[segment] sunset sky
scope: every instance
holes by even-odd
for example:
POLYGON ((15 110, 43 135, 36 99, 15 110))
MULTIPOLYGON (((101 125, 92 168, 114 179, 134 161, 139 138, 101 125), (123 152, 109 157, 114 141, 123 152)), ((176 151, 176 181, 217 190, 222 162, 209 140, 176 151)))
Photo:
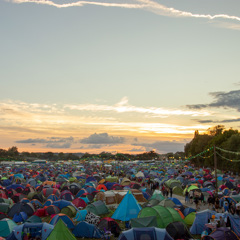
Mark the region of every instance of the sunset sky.
POLYGON ((192 139, 195 129, 202 133, 209 128, 219 124, 229 128, 240 129, 240 1, 232 0, 165 0, 161 1, 141 0, 93 0, 89 1, 63 0, 0 0, 0 29, 1 33, 0 44, 0 148, 18 147, 19 151, 85 152, 98 153, 103 151, 137 153, 154 150, 160 153, 183 151, 184 145, 192 139))

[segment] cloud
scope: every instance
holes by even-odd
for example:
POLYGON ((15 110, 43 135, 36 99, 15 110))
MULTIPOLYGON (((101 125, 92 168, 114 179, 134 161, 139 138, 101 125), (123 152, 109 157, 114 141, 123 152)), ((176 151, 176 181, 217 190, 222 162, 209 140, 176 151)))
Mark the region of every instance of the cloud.
POLYGON ((230 119, 222 120, 221 123, 225 123, 238 122, 240 121, 240 118, 235 118, 237 119, 230 119))
POLYGON ((66 143, 61 143, 63 144, 57 143, 50 143, 45 146, 48 148, 60 148, 65 149, 63 148, 67 149, 65 148, 70 148, 72 144, 68 142, 66 143))
POLYGON ((174 141, 155 141, 157 142, 147 143, 135 143, 131 144, 134 146, 138 146, 145 147, 147 150, 148 151, 155 149, 158 152, 162 153, 173 152, 182 151, 184 150, 184 146, 186 143, 174 141))
POLYGON ((201 109, 209 107, 221 108, 219 107, 227 108, 231 108, 235 109, 240 112, 240 90, 233 90, 235 91, 225 92, 215 92, 209 93, 215 100, 215 101, 209 104, 204 104, 188 105, 186 106, 190 109, 201 109))
POLYGON ((86 5, 93 5, 105 7, 114 7, 130 9, 142 9, 153 12, 154 13, 160 15, 174 17, 183 17, 200 18, 212 20, 217 19, 224 19, 229 20, 240 21, 240 17, 236 16, 233 16, 225 14, 218 14, 214 15, 206 14, 201 14, 184 11, 179 10, 172 7, 168 7, 157 2, 149 0, 137 0, 136 3, 127 2, 123 3, 119 3, 115 1, 110 2, 110 1, 106 2, 102 1, 94 2, 96 1, 79 1, 64 3, 59 3, 59 1, 55 0, 56 1, 46 0, 10 0, 11 2, 16 3, 34 3, 43 5, 47 5, 59 8, 76 7, 82 7, 86 5))
POLYGON ((100 144, 108 144, 112 145, 116 144, 120 144, 124 143, 125 139, 126 138, 120 137, 116 137, 108 135, 108 133, 99 133, 101 134, 94 133, 88 137, 81 140, 80 139, 80 143, 87 144, 95 144, 93 145, 100 144))
POLYGON ((50 137, 45 139, 37 138, 34 139, 32 138, 21 140, 14 141, 17 143, 32 144, 43 144, 48 148, 70 148, 74 142, 74 138, 72 137, 65 138, 55 137, 50 137))
POLYGON ((112 106, 110 105, 85 104, 73 105, 67 104, 63 107, 71 110, 86 111, 95 111, 93 112, 100 111, 111 111, 119 113, 127 113, 131 112, 143 114, 151 114, 156 116, 163 117, 175 115, 179 116, 180 115, 202 116, 206 116, 210 114, 209 113, 205 111, 200 112, 198 111, 194 111, 175 109, 167 109, 152 107, 139 107, 131 105, 128 103, 128 99, 127 97, 123 97, 118 103, 112 106))
POLYGON ((216 121, 210 120, 196 120, 198 119, 194 120, 200 123, 204 123, 202 124, 207 123, 227 123, 240 122, 240 118, 234 118, 232 119, 218 120, 219 121, 215 120, 216 121))
POLYGON ((127 151, 132 152, 143 152, 147 150, 143 147, 139 148, 133 148, 127 151))
POLYGON ((194 120, 196 121, 203 124, 206 123, 213 123, 215 121, 211 120, 194 120))

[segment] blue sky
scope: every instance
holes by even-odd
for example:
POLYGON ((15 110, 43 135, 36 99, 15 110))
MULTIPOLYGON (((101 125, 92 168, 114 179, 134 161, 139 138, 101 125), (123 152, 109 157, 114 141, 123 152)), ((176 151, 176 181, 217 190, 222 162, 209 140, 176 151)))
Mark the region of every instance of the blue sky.
POLYGON ((1 57, 0 86, 0 119, 1 149, 17 145, 20 151, 47 151, 100 152, 105 150, 115 152, 139 152, 153 149, 159 152, 181 151, 186 143, 192 139, 194 130, 205 131, 210 127, 219 124, 239 129, 240 79, 239 57, 240 47, 240 16, 238 12, 240 2, 216 0, 200 1, 187 0, 155 1, 144 0, 132 1, 56 1, 0 0, 1 57))

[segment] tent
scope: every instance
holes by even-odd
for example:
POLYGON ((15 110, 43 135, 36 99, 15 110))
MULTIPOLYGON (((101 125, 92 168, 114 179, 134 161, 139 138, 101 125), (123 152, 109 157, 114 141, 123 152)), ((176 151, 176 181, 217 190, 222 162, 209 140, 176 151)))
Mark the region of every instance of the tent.
POLYGON ((0 237, 6 237, 13 231, 14 227, 18 226, 17 225, 15 222, 10 219, 6 218, 1 220, 0 221, 0 237))
POLYGON ((15 227, 12 232, 8 237, 7 239, 10 240, 22 240, 24 235, 30 234, 32 238, 33 237, 39 237, 43 240, 46 240, 49 235, 53 229, 53 226, 49 224, 45 223, 25 223, 15 227))
POLYGON ((232 231, 228 228, 224 227, 219 227, 221 228, 218 228, 209 235, 204 236, 202 239, 203 240, 237 240, 239 239, 237 235, 232 231))
POLYGON ((88 212, 85 217, 85 221, 91 224, 98 225, 98 224, 100 221, 100 217, 91 212, 88 212))
POLYGON ((179 221, 181 222, 183 221, 181 217, 178 212, 174 209, 173 208, 165 207, 157 205, 157 206, 152 207, 148 207, 144 208, 139 212, 138 217, 143 217, 156 216, 157 218, 157 226, 160 228, 166 228, 166 226, 170 223, 175 221, 179 221))
POLYGON ((49 224, 56 225, 57 222, 61 219, 69 229, 73 229, 74 228, 74 224, 73 222, 67 215, 60 213, 61 214, 57 214, 52 217, 49 223, 49 224))
POLYGON ((32 216, 28 218, 25 222, 32 223, 42 223, 42 222, 41 218, 35 215, 32 215, 32 216))
POLYGON ((9 217, 13 217, 14 215, 19 213, 21 212, 25 212, 28 216, 32 216, 34 214, 35 210, 31 203, 17 202, 19 203, 14 204, 10 210, 9 209, 8 215, 9 217))
POLYGON ((65 239, 70 240, 76 240, 76 239, 65 224, 64 223, 61 218, 60 220, 59 218, 59 220, 54 227, 54 228, 47 239, 48 240, 67 240, 65 239))
POLYGON ((182 204, 179 199, 175 198, 171 197, 173 198, 170 197, 169 199, 173 201, 175 204, 176 205, 177 205, 181 206, 182 204))
POLYGON ((86 217, 87 213, 87 210, 81 210, 77 212, 76 217, 72 220, 77 221, 84 221, 86 217))
POLYGON ((108 209, 103 201, 100 200, 95 202, 91 204, 89 204, 86 208, 86 210, 89 212, 91 212, 97 215, 107 214, 109 211, 109 209, 108 209))
POLYGON ((129 190, 128 192, 124 197, 112 216, 113 219, 117 219, 123 221, 128 221, 133 218, 136 218, 141 209, 141 207, 138 203, 133 195, 129 190))
POLYGON ((114 233, 114 237, 118 237, 120 235, 121 231, 121 229, 118 224, 114 219, 108 217, 104 217, 106 218, 101 219, 100 223, 98 224, 98 228, 103 231, 110 231, 113 235, 114 233))
POLYGON ((121 182, 122 187, 123 186, 127 186, 131 184, 131 181, 127 178, 123 178, 121 182))
POLYGON ((157 205, 161 202, 159 200, 155 199, 151 199, 142 206, 144 207, 152 207, 157 205))
POLYGON ((49 215, 56 214, 60 213, 60 209, 56 206, 52 205, 48 206, 45 208, 47 214, 49 215))
POLYGON ((167 180, 165 183, 164 181, 164 186, 165 184, 168 188, 172 188, 176 186, 181 187, 181 182, 178 180, 174 179, 171 179, 167 180))
POLYGON ((75 216, 77 211, 74 206, 69 205, 69 206, 62 208, 61 213, 65 214, 71 218, 75 216))
POLYGON ((185 240, 189 239, 193 239, 193 238, 186 227, 182 222, 172 222, 167 225, 166 230, 173 239, 185 239, 185 240))
POLYGON ((157 220, 156 216, 151 216, 149 217, 135 218, 131 219, 131 227, 135 228, 140 227, 140 228, 147 227, 157 227, 157 220))
POLYGON ((153 194, 150 199, 150 200, 155 199, 161 201, 165 199, 161 192, 162 191, 155 190, 153 194))
POLYGON ((191 226, 192 226, 196 217, 196 212, 193 212, 189 213, 186 217, 185 215, 184 221, 186 225, 191 226))
POLYGON ((81 238, 103 238, 103 232, 100 231, 95 225, 91 224, 88 223, 83 221, 83 222, 78 223, 75 227, 72 232, 76 237, 81 238))
POLYGON ((191 234, 200 234, 206 229, 205 224, 207 224, 209 219, 211 218, 211 216, 215 214, 215 212, 208 209, 200 212, 198 212, 196 213, 196 217, 193 223, 193 224, 190 229, 191 234))
POLYGON ((161 229, 152 227, 147 227, 149 228, 133 228, 129 230, 122 232, 122 233, 118 239, 119 240, 173 240, 173 238, 169 235, 165 229, 161 229))
POLYGON ((172 200, 168 199, 165 199, 161 201, 160 202, 158 205, 166 207, 171 207, 172 209, 175 205, 175 204, 172 200))
POLYGON ((183 212, 184 216, 186 217, 189 213, 194 212, 196 212, 196 210, 190 207, 186 208, 185 208, 183 212))
POLYGON ((26 213, 24 212, 19 212, 21 213, 16 213, 13 217, 13 221, 17 223, 22 222, 24 222, 28 217, 26 213))
POLYGON ((73 200, 72 203, 72 204, 78 208, 80 207, 84 208, 88 205, 87 204, 82 198, 77 198, 73 200))

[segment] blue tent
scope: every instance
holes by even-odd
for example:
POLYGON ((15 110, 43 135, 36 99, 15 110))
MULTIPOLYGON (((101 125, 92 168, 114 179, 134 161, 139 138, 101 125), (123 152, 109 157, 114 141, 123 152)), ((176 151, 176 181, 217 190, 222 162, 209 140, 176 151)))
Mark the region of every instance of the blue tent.
POLYGON ((148 240, 173 240, 173 238, 167 233, 166 229, 162 229, 153 227, 149 227, 145 228, 133 228, 129 230, 122 232, 123 233, 119 236, 118 240, 137 240, 141 239, 148 240))
POLYGON ((239 216, 235 214, 235 215, 228 214, 228 216, 230 220, 231 224, 231 228, 238 237, 240 237, 240 218, 239 216))
POLYGON ((129 190, 126 195, 124 197, 112 216, 113 219, 117 219, 123 221, 128 221, 132 219, 133 218, 137 218, 139 211, 140 213, 141 207, 133 195, 129 190))
POLYGON ((190 207, 186 208, 183 210, 183 213, 185 217, 192 212, 196 212, 196 210, 190 207))
POLYGON ((37 237, 37 236, 41 237, 42 240, 46 240, 49 235, 53 229, 54 227, 53 225, 45 223, 24 223, 24 224, 16 226, 13 230, 11 235, 8 236, 7 240, 21 240, 23 239, 23 235, 26 234, 30 233, 32 237, 37 237))
POLYGON ((205 230, 206 230, 205 224, 207 224, 209 219, 213 216, 211 215, 215 215, 215 212, 208 209, 200 212, 198 212, 196 213, 196 217, 193 223, 193 224, 190 229, 190 233, 193 234, 200 234, 205 230))
POLYGON ((174 205, 180 205, 181 207, 182 204, 179 199, 170 197, 171 198, 167 198, 171 200, 176 204, 174 205))
POLYGON ((77 211, 76 217, 72 220, 79 221, 84 221, 88 212, 86 211, 88 210, 81 210, 77 211))
POLYGON ((43 206, 46 207, 44 206, 48 206, 53 205, 53 201, 50 199, 48 199, 44 204, 43 206))
POLYGON ((98 229, 95 225, 87 223, 88 222, 79 222, 75 227, 72 232, 76 237, 80 238, 103 238, 103 232, 98 229))
POLYGON ((53 205, 56 206, 61 210, 61 209, 70 205, 72 205, 72 203, 68 201, 62 199, 60 200, 55 201, 54 200, 53 205))
POLYGON ((22 222, 24 222, 28 217, 26 213, 24 212, 19 212, 21 213, 16 213, 13 217, 13 221, 17 223, 22 222))

